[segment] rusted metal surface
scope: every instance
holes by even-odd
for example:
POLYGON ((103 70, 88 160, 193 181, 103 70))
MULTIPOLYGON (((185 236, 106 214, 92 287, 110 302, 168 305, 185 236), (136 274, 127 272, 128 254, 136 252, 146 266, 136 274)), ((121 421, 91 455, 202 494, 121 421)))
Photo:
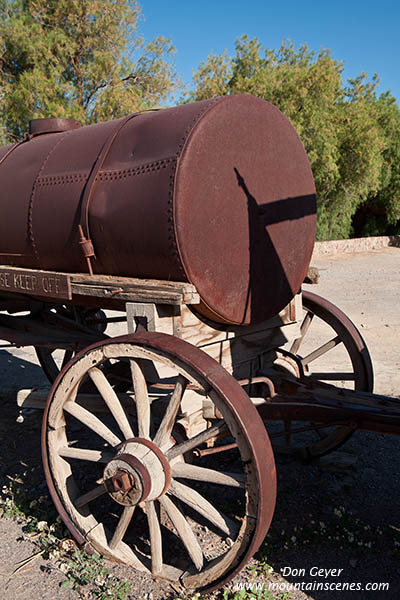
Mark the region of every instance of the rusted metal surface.
POLYGON ((151 489, 151 480, 149 472, 139 459, 127 453, 116 454, 116 455, 106 466, 104 472, 104 480, 107 491, 113 500, 118 503, 125 506, 132 506, 147 498, 151 489), (125 464, 133 470, 135 477, 130 473, 120 467, 121 463, 125 464), (112 463, 117 463, 119 467, 114 467, 112 463))
POLYGON ((31 126, 39 134, 10 151, 10 147, 0 148, 0 183, 2 188, 0 232, 0 264, 65 272, 86 272, 89 259, 93 273, 190 282, 196 286, 201 297, 199 312, 217 322, 243 324, 260 322, 278 313, 298 291, 305 276, 313 247, 315 230, 315 190, 311 171, 303 146, 290 122, 273 105, 248 95, 236 95, 136 115, 112 122, 71 129, 69 124, 36 123, 31 126), (81 250, 84 241, 92 245, 84 255, 81 250))
POLYGON ((34 136, 46 134, 51 133, 61 133, 72 130, 77 129, 81 127, 81 123, 75 119, 61 118, 42 118, 38 119, 34 119, 29 121, 29 127, 28 131, 30 136, 34 136))
MULTIPOLYGON (((304 308, 316 315, 331 326, 341 338, 344 344, 352 362, 355 377, 354 386, 356 390, 373 392, 373 370, 371 358, 365 342, 360 333, 350 319, 337 307, 329 301, 314 293, 307 291, 302 291, 302 299, 304 308)), ((323 374, 319 378, 324 379, 323 374)))
POLYGON ((237 443, 233 442, 233 443, 213 447, 201 450, 202 449, 195 449, 193 452, 194 456, 199 457, 200 457, 217 454, 223 452, 225 452, 234 448, 237 448, 237 443))

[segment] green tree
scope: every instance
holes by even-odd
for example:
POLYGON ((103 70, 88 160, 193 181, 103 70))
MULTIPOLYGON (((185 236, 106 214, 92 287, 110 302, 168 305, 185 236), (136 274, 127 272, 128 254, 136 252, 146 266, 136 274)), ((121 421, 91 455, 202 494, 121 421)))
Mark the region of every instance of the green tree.
POLYGON ((1 115, 0 124, 3 140, 19 138, 26 129, 28 119, 51 116, 75 118, 86 123, 113 118, 157 105, 166 100, 174 89, 176 80, 172 57, 174 49, 170 41, 160 37, 146 45, 138 32, 139 8, 135 1, 125 0, 0 0, 0 97, 1 115))
POLYGON ((354 218, 354 232, 356 236, 362 236, 400 233, 400 111, 395 99, 389 92, 383 94, 377 99, 375 92, 365 88, 362 81, 358 80, 356 86, 356 101, 361 99, 369 104, 369 110, 374 112, 374 117, 385 143, 381 148, 382 164, 379 179, 379 184, 376 193, 372 194, 359 206, 354 218))
POLYGON ((331 239, 347 237, 352 233, 353 217, 359 207, 372 197, 379 197, 382 202, 388 202, 388 196, 392 198, 390 212, 392 221, 399 218, 400 204, 398 197, 394 200, 393 191, 397 185, 394 164, 389 164, 397 151, 390 145, 400 148, 394 141, 396 105, 389 96, 376 99, 377 77, 368 83, 364 75, 350 81, 347 87, 343 87, 342 78, 343 64, 333 59, 328 50, 322 50, 317 54, 304 45, 297 49, 291 43, 285 43, 277 50, 264 49, 258 40, 244 36, 236 41, 236 55, 231 58, 226 54, 209 56, 206 62, 201 63, 193 81, 194 87, 189 96, 191 100, 208 98, 218 94, 249 93, 265 99, 278 107, 291 121, 296 128, 308 154, 316 183, 318 203, 317 239, 331 239), (388 112, 392 118, 388 125, 388 112), (381 192, 385 185, 385 197, 381 192))

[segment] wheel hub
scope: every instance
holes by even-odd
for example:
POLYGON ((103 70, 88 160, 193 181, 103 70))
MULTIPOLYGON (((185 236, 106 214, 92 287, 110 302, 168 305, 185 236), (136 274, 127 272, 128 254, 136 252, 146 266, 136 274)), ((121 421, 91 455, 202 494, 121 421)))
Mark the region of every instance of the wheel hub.
POLYGON ((142 438, 132 438, 122 443, 119 447, 116 456, 108 462, 104 470, 104 481, 107 491, 114 501, 125 506, 133 506, 141 502, 154 500, 164 494, 168 488, 171 480, 171 472, 169 464, 165 456, 153 442, 142 438))

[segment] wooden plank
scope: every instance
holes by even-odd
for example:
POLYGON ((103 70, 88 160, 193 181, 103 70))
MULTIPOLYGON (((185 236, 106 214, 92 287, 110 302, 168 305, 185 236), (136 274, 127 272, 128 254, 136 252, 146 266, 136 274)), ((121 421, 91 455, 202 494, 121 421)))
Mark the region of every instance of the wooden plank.
POLYGON ((63 273, 32 269, 22 269, 14 267, 0 266, 0 291, 11 293, 27 294, 33 296, 71 300, 73 295, 78 296, 88 296, 104 298, 114 298, 120 300, 138 302, 152 302, 160 304, 180 305, 185 304, 199 304, 200 298, 195 287, 189 283, 115 276, 107 275, 91 275, 83 273, 63 273))
POLYGON ((100 297, 110 297, 127 301, 144 302, 150 302, 162 304, 198 304, 201 300, 194 285, 184 282, 176 282, 156 280, 98 275, 75 274, 71 276, 73 294, 100 297))
MULTIPOLYGON (((218 362, 227 370, 234 373, 236 378, 245 378, 251 375, 251 361, 259 356, 282 346, 300 336, 300 320, 302 316, 301 303, 301 296, 299 293, 279 314, 272 318, 259 324, 247 326, 227 326, 222 329, 216 329, 211 322, 205 322, 201 320, 186 306, 181 307, 181 315, 175 318, 176 324, 175 333, 184 340, 200 348, 218 362)), ((266 360, 270 359, 265 355, 266 360)))
POLYGON ((72 291, 73 295, 86 296, 104 298, 111 298, 119 300, 137 302, 145 302, 161 304, 181 305, 188 304, 198 304, 201 300, 197 293, 187 291, 179 289, 167 289, 160 287, 155 287, 147 288, 143 286, 127 286, 125 289, 117 283, 111 286, 99 286, 86 283, 84 284, 72 282, 72 291))
POLYGON ((52 272, 37 270, 0 266, 0 290, 7 292, 14 292, 43 297, 71 300, 72 298, 70 276, 64 273, 52 272))

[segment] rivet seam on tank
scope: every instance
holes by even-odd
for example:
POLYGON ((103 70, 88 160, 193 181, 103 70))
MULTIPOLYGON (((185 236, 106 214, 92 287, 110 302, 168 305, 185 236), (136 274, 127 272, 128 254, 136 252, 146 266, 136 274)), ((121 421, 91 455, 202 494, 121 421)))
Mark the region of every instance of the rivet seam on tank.
POLYGON ((220 96, 209 101, 206 106, 199 111, 193 118, 185 130, 178 147, 176 154, 177 161, 174 172, 170 175, 168 207, 168 239, 171 245, 171 251, 175 258, 176 262, 179 266, 179 271, 184 278, 188 279, 186 272, 183 265, 176 238, 174 219, 173 200, 176 175, 179 159, 185 144, 193 128, 206 111, 207 112, 214 103, 221 100, 220 96))
POLYGON ((28 213, 28 232, 35 258, 39 263, 39 256, 34 236, 33 225, 33 208, 35 196, 36 186, 37 188, 37 182, 49 158, 56 148, 65 137, 70 134, 72 130, 61 134, 49 151, 42 164, 38 172, 33 184, 29 202, 28 213))
POLYGON ((58 175, 48 176, 44 176, 37 179, 36 184, 38 186, 47 186, 61 184, 66 184, 81 183, 86 181, 89 173, 71 173, 69 174, 58 175))
POLYGON ((126 169, 105 171, 100 172, 98 176, 98 180, 102 181, 106 181, 149 173, 152 172, 167 168, 169 165, 173 165, 176 161, 176 157, 169 157, 163 159, 135 167, 130 168, 126 169))
MULTIPOLYGON (((96 178, 97 181, 107 181, 140 175, 160 170, 165 168, 176 161, 176 156, 145 164, 132 168, 117 170, 101 171, 96 178)), ((37 183, 38 186, 48 186, 60 184, 61 185, 86 182, 89 173, 70 173, 66 174, 49 176, 45 176, 38 178, 37 183)))

